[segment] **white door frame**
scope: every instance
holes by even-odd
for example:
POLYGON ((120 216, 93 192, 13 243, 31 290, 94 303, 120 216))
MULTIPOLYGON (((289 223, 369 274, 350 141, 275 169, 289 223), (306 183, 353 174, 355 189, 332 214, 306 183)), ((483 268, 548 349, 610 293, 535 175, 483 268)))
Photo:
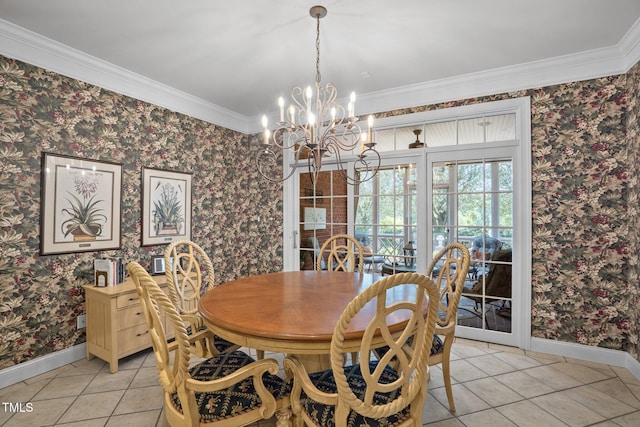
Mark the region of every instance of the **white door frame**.
MULTIPOLYGON (((513 159, 514 221, 514 269, 512 274, 514 286, 512 313, 520 314, 515 322, 512 317, 512 335, 495 332, 495 337, 490 334, 482 339, 515 346, 525 349, 531 349, 531 252, 532 232, 531 141, 530 97, 518 98, 390 117, 380 119, 375 122, 378 129, 471 117, 485 114, 516 113, 516 140, 502 143, 490 143, 459 146, 415 149, 380 153, 384 162, 417 162, 417 202, 419 211, 428 212, 430 188, 428 176, 432 162, 446 153, 450 154, 455 151, 472 152, 475 158, 489 158, 492 151, 483 151, 511 147, 513 159)), ((283 189, 283 267, 285 271, 299 269, 298 237, 299 233, 299 175, 295 174, 285 182, 283 189)), ((431 251, 427 233, 432 232, 426 218, 431 215, 419 215, 417 225, 418 247, 431 251)), ((349 193, 349 218, 353 218, 353 189, 349 186, 349 193)), ((417 265, 418 270, 426 270, 426 256, 420 256, 417 265)), ((465 328, 459 327, 458 335, 472 338, 475 334, 464 332, 465 328)), ((283 166, 287 169, 290 165, 286 160, 283 166)), ((502 155, 497 157, 506 157, 503 149, 502 155)))

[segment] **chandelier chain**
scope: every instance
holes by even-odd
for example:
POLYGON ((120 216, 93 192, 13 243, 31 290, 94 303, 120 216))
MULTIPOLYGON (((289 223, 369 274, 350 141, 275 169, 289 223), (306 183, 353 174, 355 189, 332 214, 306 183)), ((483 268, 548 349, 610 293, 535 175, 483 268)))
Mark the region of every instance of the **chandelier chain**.
POLYGON ((320 83, 321 81, 320 66, 320 18, 321 18, 320 14, 317 14, 316 17, 317 22, 316 33, 316 83, 320 83))

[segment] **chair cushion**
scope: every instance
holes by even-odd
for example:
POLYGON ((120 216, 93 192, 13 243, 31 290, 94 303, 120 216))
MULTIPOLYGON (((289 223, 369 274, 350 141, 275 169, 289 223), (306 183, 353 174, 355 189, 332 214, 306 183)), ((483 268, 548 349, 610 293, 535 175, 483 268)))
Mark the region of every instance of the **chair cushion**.
POLYGON ((223 352, 227 352, 230 348, 235 347, 237 347, 237 344, 231 342, 220 337, 216 335, 214 337, 214 346, 218 352, 223 353, 223 352))
POLYGON ((442 353, 444 350, 444 344, 442 340, 439 335, 435 334, 434 335, 433 340, 431 348, 430 355, 434 355, 442 353))
MULTIPOLYGON (((442 353, 444 350, 444 344, 442 340, 438 334, 434 334, 431 348, 430 355, 434 355, 442 353)), ((380 348, 375 349, 375 353, 380 359, 389 350, 389 346, 385 346, 380 348)), ((406 344, 410 344, 413 338, 414 337, 409 337, 406 344)))
MULTIPOLYGON (((220 353, 226 352, 233 347, 237 347, 237 344, 233 343, 222 338, 216 335, 213 336, 213 341, 215 349, 220 353)), ((199 328, 198 327, 198 331, 206 330, 208 326, 203 326, 199 328)), ((187 334, 190 335, 191 333, 191 326, 187 326, 187 334)))
MULTIPOLYGON (((229 418, 251 410, 259 406, 261 402, 256 392, 251 378, 248 378, 230 387, 219 391, 202 393, 196 392, 196 400, 199 410, 201 422, 210 422, 221 419, 229 418)), ((189 373, 193 379, 204 381, 222 378, 255 361, 255 360, 245 353, 240 351, 232 351, 215 356, 191 368, 189 373)), ((277 400, 285 396, 290 392, 290 384, 279 377, 264 373, 263 380, 266 387, 277 400)), ((182 412, 182 406, 177 394, 173 392, 172 399, 173 404, 179 412, 182 412)))
MULTIPOLYGON (((335 427, 334 415, 336 406, 322 404, 311 399, 303 392, 301 396, 301 401, 304 412, 314 421, 315 425, 323 427, 335 427)), ((398 424, 409 416, 409 406, 400 412, 383 419, 374 419, 365 417, 352 410, 347 419, 347 426, 365 426, 369 427, 380 426, 393 426, 398 424)), ((360 364, 344 367, 349 386, 358 398, 362 399, 366 389, 366 385, 360 373, 360 364)), ((309 374, 310 379, 320 391, 330 393, 338 393, 332 370, 327 370, 309 374)), ((375 393, 374 404, 385 404, 395 399, 399 395, 399 390, 388 393, 375 393)), ((386 366, 380 379, 380 383, 391 383, 399 377, 391 367, 386 366)), ((369 370, 374 370, 377 362, 373 361, 369 363, 369 370)))

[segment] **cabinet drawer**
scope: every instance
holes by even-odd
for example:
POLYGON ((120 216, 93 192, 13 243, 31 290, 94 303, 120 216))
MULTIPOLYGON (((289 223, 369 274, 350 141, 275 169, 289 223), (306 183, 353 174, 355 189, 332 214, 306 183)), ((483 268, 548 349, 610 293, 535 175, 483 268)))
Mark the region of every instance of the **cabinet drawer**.
POLYGON ((116 297, 116 308, 119 309, 128 307, 134 305, 139 305, 140 303, 139 298, 137 292, 129 292, 124 294, 123 294, 116 297))
POLYGON ((147 348, 152 346, 151 341, 146 323, 144 324, 121 330, 117 332, 118 348, 118 354, 130 354, 133 352, 147 348))
POLYGON ((117 311, 117 319, 118 325, 117 330, 123 330, 135 326, 142 324, 146 326, 146 320, 141 305, 137 304, 128 307, 117 311))

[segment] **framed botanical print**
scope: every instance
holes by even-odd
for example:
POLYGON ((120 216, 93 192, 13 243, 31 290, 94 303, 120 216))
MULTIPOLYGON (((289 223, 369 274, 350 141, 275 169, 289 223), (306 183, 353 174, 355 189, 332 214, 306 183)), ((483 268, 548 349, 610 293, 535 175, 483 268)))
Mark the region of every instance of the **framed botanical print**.
POLYGON ((142 175, 142 246, 147 246, 167 244, 173 241, 184 240, 191 240, 191 201, 192 175, 187 173, 148 168, 143 168, 142 175))
POLYGON ((118 249, 121 245, 121 212, 122 164, 80 158, 49 153, 42 153, 41 190, 40 253, 44 255, 118 249))

